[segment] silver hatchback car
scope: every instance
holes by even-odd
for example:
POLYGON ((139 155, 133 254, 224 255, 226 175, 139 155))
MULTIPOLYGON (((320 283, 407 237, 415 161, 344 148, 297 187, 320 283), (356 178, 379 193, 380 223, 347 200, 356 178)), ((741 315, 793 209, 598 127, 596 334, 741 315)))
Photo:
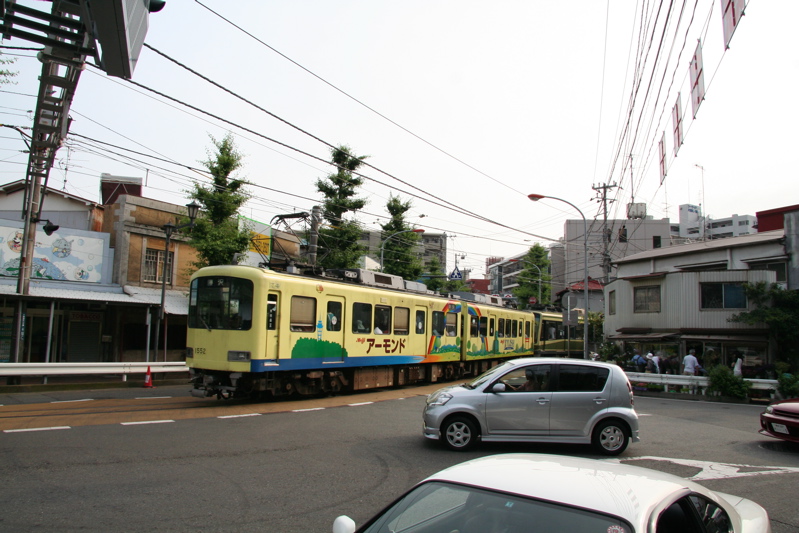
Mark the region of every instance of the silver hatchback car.
POLYGON ((466 450, 474 446, 479 439, 485 442, 519 442, 591 444, 604 455, 617 455, 623 452, 629 443, 639 441, 638 416, 634 409, 633 393, 629 380, 621 368, 612 364, 574 359, 544 358, 524 358, 505 361, 469 382, 440 389, 428 396, 423 414, 425 437, 439 440, 452 450, 466 450))

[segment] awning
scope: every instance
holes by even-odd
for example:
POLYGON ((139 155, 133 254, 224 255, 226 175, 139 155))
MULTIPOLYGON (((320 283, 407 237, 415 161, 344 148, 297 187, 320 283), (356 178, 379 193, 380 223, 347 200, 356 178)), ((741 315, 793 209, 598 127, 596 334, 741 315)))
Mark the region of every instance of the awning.
POLYGON ((744 336, 742 335, 702 335, 693 334, 689 335, 681 335, 681 340, 694 341, 716 341, 739 342, 757 342, 768 343, 768 337, 761 335, 744 336))
MULTIPOLYGON (((65 300, 99 302, 136 305, 147 305, 159 307, 161 303, 161 290, 127 285, 123 287, 117 286, 98 286, 94 284, 86 284, 77 288, 75 283, 71 283, 69 288, 62 288, 54 286, 61 282, 44 282, 32 280, 29 291, 29 297, 43 298, 54 300, 65 300)), ((166 290, 164 301, 166 314, 181 315, 186 316, 188 312, 188 291, 172 290, 166 290)), ((17 295, 16 284, 6 283, 0 283, 0 295, 17 295)))
MULTIPOLYGON (((183 291, 177 290, 166 290, 164 299, 165 313, 184 316, 188 315, 188 307, 189 301, 188 294, 188 290, 183 291)), ((125 292, 138 301, 157 306, 161 304, 161 289, 146 288, 135 286, 127 285, 123 287, 125 292)))
POLYGON ((656 333, 625 333, 608 336, 608 339, 615 340, 641 340, 645 341, 650 340, 659 340, 666 339, 670 337, 678 337, 680 333, 674 332, 660 332, 656 333))

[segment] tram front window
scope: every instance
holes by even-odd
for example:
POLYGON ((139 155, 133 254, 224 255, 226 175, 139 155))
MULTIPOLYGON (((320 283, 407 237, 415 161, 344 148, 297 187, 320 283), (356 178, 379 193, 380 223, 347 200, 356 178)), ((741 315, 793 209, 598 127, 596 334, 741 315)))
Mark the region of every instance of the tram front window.
POLYGON ((211 276, 193 279, 191 283, 188 322, 188 327, 192 328, 236 330, 249 330, 252 325, 253 293, 253 282, 249 280, 223 276, 211 276))

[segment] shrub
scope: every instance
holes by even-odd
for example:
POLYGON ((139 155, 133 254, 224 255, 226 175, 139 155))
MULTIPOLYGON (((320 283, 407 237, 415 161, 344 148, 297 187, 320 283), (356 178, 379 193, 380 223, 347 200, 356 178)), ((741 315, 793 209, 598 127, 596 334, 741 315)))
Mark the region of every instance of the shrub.
POLYGON ((712 392, 717 392, 721 395, 730 397, 743 399, 747 398, 750 384, 740 377, 734 376, 731 369, 723 365, 716 365, 708 372, 709 384, 708 390, 712 392))
POLYGON ((790 398, 799 397, 799 379, 796 375, 788 373, 781 373, 778 377, 778 390, 783 398, 790 398))

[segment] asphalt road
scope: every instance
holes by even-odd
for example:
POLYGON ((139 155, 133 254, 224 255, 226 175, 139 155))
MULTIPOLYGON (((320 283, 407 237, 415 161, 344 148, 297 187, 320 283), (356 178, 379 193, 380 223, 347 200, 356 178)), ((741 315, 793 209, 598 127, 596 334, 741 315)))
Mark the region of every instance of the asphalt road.
MULTIPOLYGON (((234 403, 188 398, 186 386, 155 389, 59 392, 0 396, 0 474, 6 483, 0 502, 0 531, 258 531, 288 533, 331 530, 333 518, 344 513, 361 523, 423 477, 463 460, 497 453, 528 452, 598 457, 588 446, 487 444, 467 453, 453 453, 421 437, 421 412, 425 393, 434 387, 382 391, 343 397, 263 404, 234 403)), ((799 468, 799 448, 757 434, 760 406, 639 398, 635 402, 641 418, 642 442, 630 446, 621 457, 624 461, 693 478, 712 489, 751 498, 768 509, 776 533, 799 532, 799 511, 795 503, 799 468)))

